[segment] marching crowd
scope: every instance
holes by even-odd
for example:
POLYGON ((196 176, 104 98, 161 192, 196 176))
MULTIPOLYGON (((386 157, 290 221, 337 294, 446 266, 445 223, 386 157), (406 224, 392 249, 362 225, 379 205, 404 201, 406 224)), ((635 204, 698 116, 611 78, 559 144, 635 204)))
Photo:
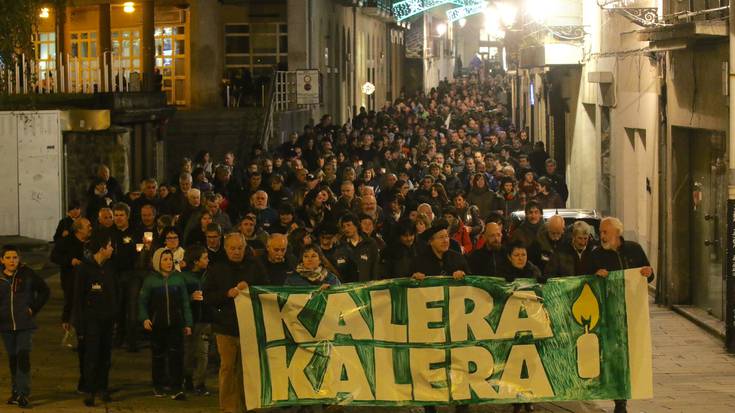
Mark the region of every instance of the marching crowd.
MULTIPOLYGON (((125 194, 107 166, 100 165, 84 202, 69 204, 67 216, 59 223, 51 260, 59 265, 64 302, 61 320, 64 330, 76 333, 79 362, 78 390, 87 406, 110 401, 108 382, 113 347, 137 353, 142 343, 150 340, 153 396, 184 400, 189 395, 210 395, 206 382, 209 361, 213 353, 219 358, 218 394, 221 412, 236 413, 244 406, 238 327, 233 299, 249 285, 312 285, 319 288, 384 278, 446 276, 462 279, 466 274, 535 279, 542 282, 552 277, 595 273, 603 277, 613 270, 642 267, 641 274, 652 279, 654 274, 640 245, 622 238, 623 224, 614 217, 603 218, 598 229, 583 221, 567 222, 559 214, 544 218, 544 211, 565 208, 568 189, 541 141, 532 142, 525 129, 517 130, 507 117, 507 80, 499 76, 480 82, 476 76, 442 83, 428 94, 403 95, 376 111, 361 110, 350 123, 335 126, 328 114, 269 152, 257 145, 240 162, 231 151, 218 162, 205 149, 191 159, 183 159, 173 181, 167 182, 145 179, 139 189, 125 194)), ((21 263, 17 247, 5 246, 2 250, 3 275, 0 279, 0 329, 9 357, 13 388, 8 404, 30 405, 30 344, 35 318, 50 294, 44 281, 21 263)), ((615 413, 626 412, 625 401, 616 401, 615 413)), ((534 410, 531 404, 517 404, 514 411, 534 410)))

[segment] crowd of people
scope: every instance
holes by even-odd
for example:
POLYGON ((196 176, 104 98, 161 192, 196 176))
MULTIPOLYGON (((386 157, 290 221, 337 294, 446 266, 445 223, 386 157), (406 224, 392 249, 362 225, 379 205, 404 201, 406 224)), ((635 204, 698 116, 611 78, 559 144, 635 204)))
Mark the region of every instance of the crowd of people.
MULTIPOLYGON (((642 275, 653 278, 653 272, 640 245, 622 238, 623 224, 614 217, 604 218, 597 229, 582 221, 568 223, 558 214, 544 220, 544 210, 565 208, 569 189, 540 141, 533 142, 525 130, 516 128, 507 117, 507 80, 499 75, 480 82, 476 76, 442 83, 428 94, 403 95, 376 111, 361 110, 350 123, 335 126, 328 114, 268 152, 256 144, 241 162, 231 151, 218 161, 205 150, 182 161, 173 181, 143 180, 138 191, 124 192, 106 165, 100 165, 84 202, 69 204, 68 215, 60 222, 51 259, 60 266, 64 303, 61 319, 63 329, 76 332, 79 361, 79 390, 87 406, 110 399, 108 384, 112 348, 121 347, 136 353, 144 340, 151 340, 153 396, 184 400, 190 395, 210 395, 206 382, 211 340, 215 341, 219 362, 218 393, 221 412, 239 412, 244 403, 237 322, 233 299, 250 285, 309 285, 324 289, 343 283, 402 277, 452 276, 458 280, 469 274, 515 278, 534 278, 541 282, 553 277, 596 273, 604 277, 611 270, 642 267, 642 275), (514 220, 514 211, 523 211, 522 219, 514 220)), ((33 318, 48 297, 48 287, 26 267, 17 265, 17 248, 5 247, 2 258, 4 269, 0 284, 0 329, 11 357, 13 393, 9 403, 28 405, 29 360, 23 349, 33 318), (5 314, 7 283, 25 277, 31 281, 21 324, 9 326, 5 314)), ((616 401, 615 413, 626 412, 625 401, 616 401)), ((517 405, 514 411, 533 410, 533 404, 517 405)))

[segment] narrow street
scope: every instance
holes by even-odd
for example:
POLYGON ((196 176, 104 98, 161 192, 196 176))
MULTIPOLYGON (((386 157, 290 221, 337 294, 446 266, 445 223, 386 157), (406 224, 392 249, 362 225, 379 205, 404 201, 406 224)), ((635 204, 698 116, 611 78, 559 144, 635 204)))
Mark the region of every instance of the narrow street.
MULTIPOLYGON (((217 412, 217 395, 206 397, 190 396, 186 402, 152 398, 150 385, 150 354, 146 348, 135 354, 116 349, 113 354, 113 366, 110 379, 114 401, 106 406, 100 403, 96 408, 87 409, 83 406, 81 397, 74 392, 78 375, 76 356, 73 352, 61 347, 62 332, 58 320, 62 302, 58 275, 53 275, 47 280, 52 290, 51 300, 39 315, 40 328, 34 337, 34 346, 32 354, 33 393, 31 398, 34 412, 43 413, 95 411, 120 412, 175 412, 185 408, 187 412, 217 412)), ((721 342, 684 318, 665 308, 653 305, 651 311, 653 335, 654 379, 655 399, 630 402, 629 411, 650 413, 669 412, 696 413, 700 412, 715 413, 735 412, 735 358, 725 352, 721 342)), ((560 403, 538 405, 536 412, 611 412, 612 402, 560 403)), ((511 412, 509 406, 476 406, 471 412, 511 412)), ((0 376, 0 388, 4 391, 10 387, 7 367, 3 364, 0 376)), ((353 412, 396 411, 396 409, 357 408, 348 410, 353 412)), ((208 383, 211 389, 216 387, 216 373, 211 372, 208 383)), ((12 412, 18 408, 2 406, 1 412, 12 412)), ((0 349, 0 358, 5 360, 4 350, 0 349)), ((443 412, 451 412, 451 409, 439 409, 443 412)))

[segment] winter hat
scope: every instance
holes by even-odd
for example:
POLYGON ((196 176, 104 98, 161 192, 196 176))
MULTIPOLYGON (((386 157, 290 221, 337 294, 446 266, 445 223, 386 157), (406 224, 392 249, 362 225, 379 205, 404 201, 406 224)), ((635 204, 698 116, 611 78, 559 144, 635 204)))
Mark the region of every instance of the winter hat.
POLYGON ((161 272, 160 265, 162 257, 162 255, 166 252, 172 255, 173 255, 173 252, 166 248, 158 248, 154 253, 152 259, 152 266, 154 270, 155 271, 159 273, 161 272))

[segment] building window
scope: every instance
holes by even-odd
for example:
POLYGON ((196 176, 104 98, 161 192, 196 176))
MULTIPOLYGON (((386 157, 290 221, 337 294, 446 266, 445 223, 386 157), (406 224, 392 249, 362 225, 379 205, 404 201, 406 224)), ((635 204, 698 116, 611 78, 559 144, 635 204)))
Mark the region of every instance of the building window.
POLYGON ((41 32, 33 35, 33 41, 35 53, 35 59, 37 63, 39 72, 39 79, 44 80, 50 76, 50 71, 54 71, 56 67, 56 34, 53 32, 41 32))
POLYGON ((120 72, 128 80, 131 72, 141 72, 141 50, 140 29, 116 29, 111 32, 112 46, 113 53, 112 62, 112 71, 114 77, 120 72))
POLYGON ((167 95, 168 103, 176 105, 186 105, 188 102, 187 94, 188 76, 187 55, 188 57, 188 42, 186 36, 186 26, 182 23, 181 25, 159 26, 155 28, 156 65, 162 76, 162 89, 167 95))
POLYGON ((97 32, 91 31, 89 32, 72 32, 70 35, 71 57, 70 68, 70 82, 72 89, 76 91, 89 93, 93 92, 95 87, 98 83, 98 70, 97 45, 97 32))
POLYGON ((254 78, 263 75, 269 75, 274 66, 284 70, 287 66, 288 44, 287 32, 288 28, 285 23, 233 23, 225 25, 225 68, 229 72, 245 69, 249 71, 254 78))

